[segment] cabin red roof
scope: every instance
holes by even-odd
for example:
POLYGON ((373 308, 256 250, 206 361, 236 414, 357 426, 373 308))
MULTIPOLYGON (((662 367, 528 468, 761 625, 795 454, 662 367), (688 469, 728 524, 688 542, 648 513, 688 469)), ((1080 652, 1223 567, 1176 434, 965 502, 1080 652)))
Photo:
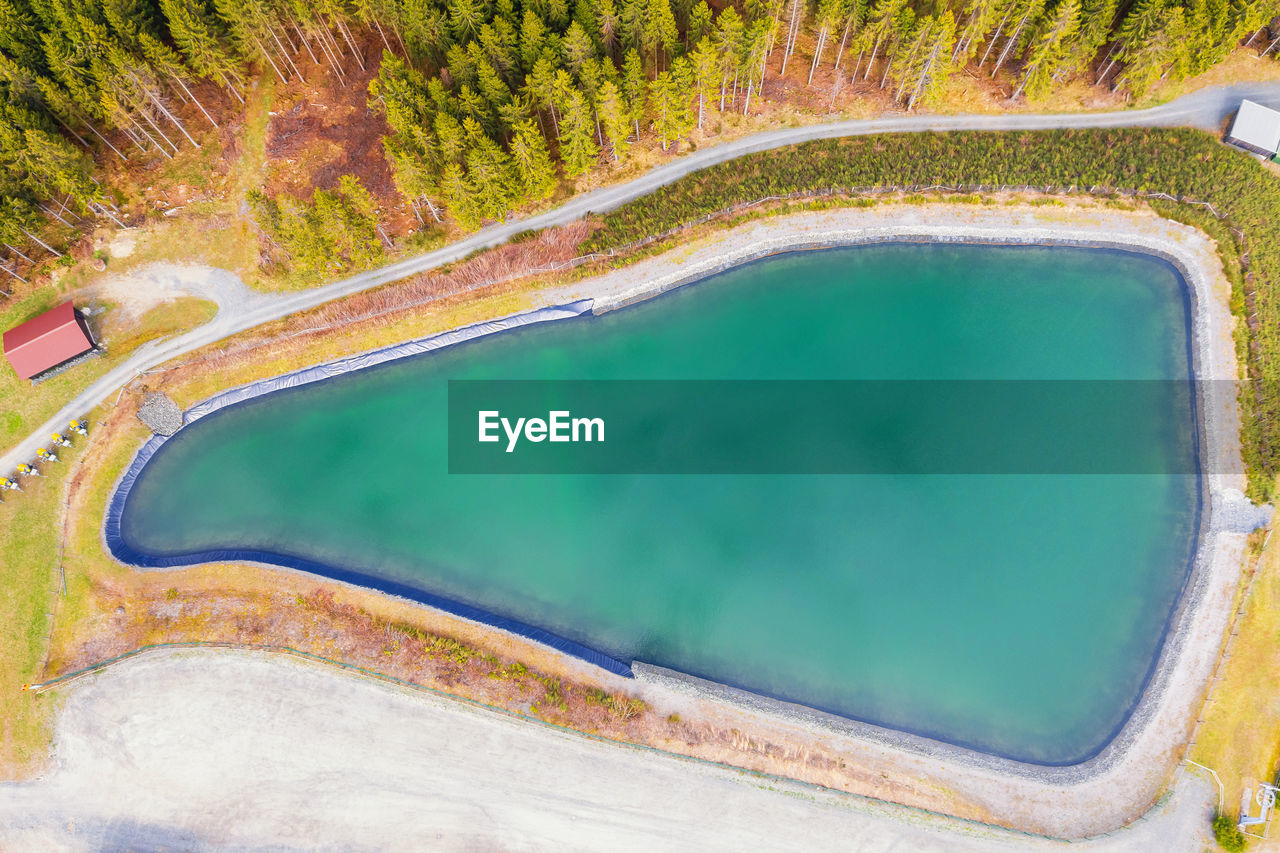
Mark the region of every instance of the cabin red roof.
POLYGON ((3 347, 5 355, 20 378, 27 379, 92 349, 94 342, 76 313, 72 302, 66 302, 26 322, 3 333, 3 347))

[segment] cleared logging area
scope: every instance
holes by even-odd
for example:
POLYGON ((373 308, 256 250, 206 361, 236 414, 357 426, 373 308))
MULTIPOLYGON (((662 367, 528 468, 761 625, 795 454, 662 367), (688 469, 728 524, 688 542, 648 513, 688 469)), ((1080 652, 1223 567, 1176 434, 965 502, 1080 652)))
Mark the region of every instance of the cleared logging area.
POLYGON ((1280 179, 1248 156, 1220 144, 1212 135, 1190 129, 1103 129, 1007 133, 961 132, 886 135, 824 140, 747 156, 702 170, 604 216, 601 227, 583 246, 582 251, 606 251, 636 244, 734 206, 764 198, 794 195, 863 193, 883 187, 982 191, 1031 186, 1047 191, 1157 196, 1160 213, 1204 227, 1219 241, 1223 259, 1239 258, 1239 266, 1226 270, 1236 289, 1232 307, 1247 320, 1247 361, 1252 387, 1241 396, 1245 420, 1243 443, 1253 497, 1270 499, 1280 463, 1280 278, 1280 179))

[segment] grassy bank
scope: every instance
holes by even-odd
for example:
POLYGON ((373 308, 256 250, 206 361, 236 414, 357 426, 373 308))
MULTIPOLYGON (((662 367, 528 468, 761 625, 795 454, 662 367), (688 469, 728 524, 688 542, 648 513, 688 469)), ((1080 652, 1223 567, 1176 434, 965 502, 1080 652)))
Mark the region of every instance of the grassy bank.
POLYGON ((1223 661, 1218 672, 1220 680, 1213 686, 1204 709, 1201 725, 1188 757, 1216 771, 1225 788, 1227 814, 1237 816, 1240 794, 1244 787, 1274 780, 1280 755, 1280 659, 1274 650, 1280 634, 1280 538, 1273 537, 1257 561, 1249 597, 1235 603, 1244 608, 1229 646, 1230 657, 1223 661))
MULTIPOLYGON (((1242 396, 1245 424, 1245 453, 1254 497, 1270 497, 1280 465, 1280 295, 1280 179, 1252 158, 1224 146, 1208 133, 1183 129, 1110 129, 1000 133, 966 132, 882 135, 818 141, 748 156, 702 170, 604 216, 602 225, 584 246, 584 251, 600 251, 629 245, 741 203, 772 196, 882 186, 1028 185, 1104 193, 1112 187, 1156 192, 1208 202, 1228 216, 1227 224, 1243 231, 1245 255, 1230 276, 1240 289, 1233 306, 1249 316, 1248 365, 1257 387, 1242 396)), ((1182 204, 1188 218, 1206 209, 1182 204)))
POLYGON ((24 776, 46 756, 49 739, 53 696, 41 696, 21 690, 22 685, 40 680, 40 666, 50 628, 49 617, 60 581, 58 570, 58 551, 62 504, 68 472, 84 446, 83 440, 74 447, 60 451, 61 462, 47 467, 46 477, 25 479, 22 493, 7 492, 4 505, 0 507, 0 523, 5 531, 0 566, 0 661, 0 779, 24 776))

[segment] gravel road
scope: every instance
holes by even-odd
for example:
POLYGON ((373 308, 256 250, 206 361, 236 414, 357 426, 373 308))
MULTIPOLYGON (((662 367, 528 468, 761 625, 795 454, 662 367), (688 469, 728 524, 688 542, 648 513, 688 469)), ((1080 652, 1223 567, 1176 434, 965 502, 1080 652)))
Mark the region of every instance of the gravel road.
POLYGON ((21 462, 31 461, 42 442, 73 418, 82 416, 140 373, 163 362, 261 324, 355 293, 453 262, 483 248, 499 245, 521 232, 562 225, 591 213, 602 213, 647 194, 690 173, 744 155, 811 140, 880 133, 955 130, 1023 130, 1065 128, 1189 125, 1215 131, 1245 97, 1280 109, 1280 83, 1257 83, 1204 89, 1151 109, 1100 113, 959 115, 897 115, 887 118, 845 121, 758 133, 685 155, 630 181, 584 193, 561 206, 526 219, 514 219, 481 230, 443 248, 324 286, 289 295, 252 293, 242 286, 215 283, 203 295, 218 302, 221 310, 214 320, 192 332, 138 349, 132 357, 92 384, 36 431, 0 456, 0 475, 11 471, 21 462))
POLYGON ((1150 853, 1200 850, 1217 793, 1208 782, 1180 773, 1171 797, 1138 822, 1105 838, 1068 845, 606 743, 284 656, 224 650, 148 652, 68 686, 56 724, 54 767, 38 782, 0 785, 0 849, 17 851, 224 850, 519 850, 896 851, 964 853, 1058 850, 1150 853))

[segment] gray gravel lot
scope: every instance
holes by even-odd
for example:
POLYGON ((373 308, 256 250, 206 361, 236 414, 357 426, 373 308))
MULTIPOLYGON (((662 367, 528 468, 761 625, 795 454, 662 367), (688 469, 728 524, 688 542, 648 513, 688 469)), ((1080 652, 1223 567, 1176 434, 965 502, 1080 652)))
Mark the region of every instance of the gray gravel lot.
MULTIPOLYGON (((801 786, 610 744, 283 656, 226 650, 148 652, 68 686, 57 722, 55 761, 43 780, 0 786, 0 849, 13 851, 220 850, 549 850, 996 851, 1067 849, 1068 845, 801 786)), ((1107 837, 1069 845, 1073 851, 1190 851, 1200 849, 1216 793, 1209 782, 1181 774, 1171 796, 1138 822, 1107 837)))

